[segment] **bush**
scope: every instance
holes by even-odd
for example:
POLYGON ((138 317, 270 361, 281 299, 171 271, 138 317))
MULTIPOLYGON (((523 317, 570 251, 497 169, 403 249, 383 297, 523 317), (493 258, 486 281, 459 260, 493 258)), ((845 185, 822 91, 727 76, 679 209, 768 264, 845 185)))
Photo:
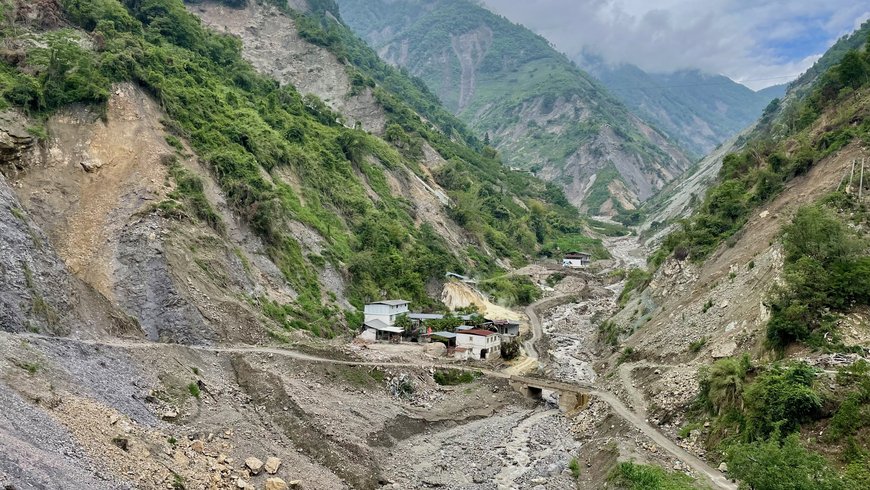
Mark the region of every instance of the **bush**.
POLYGON ((767 326, 767 341, 769 346, 780 349, 794 342, 811 340, 818 345, 827 342, 824 338, 813 339, 815 333, 831 322, 831 317, 826 311, 842 311, 856 304, 868 304, 870 300, 870 258, 860 255, 867 245, 831 211, 823 206, 817 205, 800 208, 791 223, 784 228, 783 245, 785 253, 784 285, 773 290, 770 301, 771 317, 767 326))
POLYGON ((520 343, 515 338, 510 340, 502 343, 501 346, 501 354, 502 358, 509 361, 515 359, 519 356, 520 352, 520 343))
POLYGON ((700 387, 699 396, 701 403, 711 414, 720 415, 732 410, 739 410, 743 408, 743 396, 746 377, 751 366, 747 355, 741 358, 727 358, 717 361, 708 368, 702 368, 699 374, 699 383, 700 387))
POLYGON ((474 381, 477 377, 477 374, 469 371, 454 369, 444 369, 440 370, 436 370, 433 376, 436 383, 443 386, 452 386, 470 383, 474 381))
POLYGON ((775 365, 761 375, 747 387, 744 394, 746 420, 747 424, 745 436, 748 441, 764 439, 776 431, 784 434, 788 434, 798 429, 801 423, 814 419, 819 416, 822 405, 821 397, 813 388, 815 377, 815 370, 805 363, 798 363, 789 365, 775 365))
POLYGON ((728 470, 731 475, 742 481, 741 488, 747 488, 771 490, 836 490, 849 488, 821 456, 808 451, 801 446, 797 434, 793 434, 780 441, 777 433, 768 440, 734 444, 727 451, 728 470))
POLYGON ((690 490, 696 487, 693 479, 681 473, 665 471, 662 467, 639 464, 632 462, 621 462, 609 473, 608 480, 619 488, 623 488, 627 490, 690 490))

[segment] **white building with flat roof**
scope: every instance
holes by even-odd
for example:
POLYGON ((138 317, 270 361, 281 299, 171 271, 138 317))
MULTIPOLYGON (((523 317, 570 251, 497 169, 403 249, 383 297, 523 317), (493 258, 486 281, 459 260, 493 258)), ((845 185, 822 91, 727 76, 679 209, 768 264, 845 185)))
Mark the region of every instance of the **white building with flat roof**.
POLYGON ((365 305, 364 310, 364 322, 368 323, 375 320, 378 320, 389 326, 394 326, 397 316, 408 314, 409 310, 408 306, 411 302, 403 300, 386 300, 365 305))
POLYGON ((495 332, 478 329, 472 329, 468 330, 456 330, 456 347, 471 350, 471 359, 485 359, 500 356, 500 352, 501 336, 495 332))

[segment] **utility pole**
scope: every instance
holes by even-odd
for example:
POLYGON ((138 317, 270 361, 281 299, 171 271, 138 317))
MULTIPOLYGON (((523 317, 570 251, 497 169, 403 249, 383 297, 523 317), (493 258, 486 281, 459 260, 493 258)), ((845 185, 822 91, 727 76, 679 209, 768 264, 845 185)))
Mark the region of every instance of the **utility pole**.
POLYGON ((866 158, 862 158, 861 170, 860 175, 860 180, 858 198, 860 204, 861 200, 863 191, 863 181, 864 167, 866 158))

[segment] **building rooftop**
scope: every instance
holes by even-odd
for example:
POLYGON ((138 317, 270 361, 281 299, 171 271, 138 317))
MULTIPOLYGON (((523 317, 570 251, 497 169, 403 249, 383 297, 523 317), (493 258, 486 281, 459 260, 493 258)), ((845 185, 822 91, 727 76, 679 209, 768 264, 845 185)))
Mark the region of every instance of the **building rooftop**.
POLYGON ((430 335, 432 336, 436 336, 448 339, 457 337, 457 334, 452 332, 446 332, 442 331, 440 332, 434 332, 430 335))
POLYGON ((591 254, 583 252, 570 252, 565 254, 565 258, 591 258, 591 254))
MULTIPOLYGON (((437 320, 442 319, 446 316, 442 314, 411 313, 407 314, 409 319, 416 320, 437 320)), ((468 320, 472 317, 469 315, 459 315, 457 317, 463 320, 468 320)))
POLYGON ((486 337, 491 335, 495 335, 497 333, 495 332, 479 329, 472 329, 470 330, 465 330, 460 333, 465 334, 481 336, 482 336, 486 337))
POLYGON ((403 329, 400 327, 391 326, 378 319, 374 319, 364 323, 364 326, 378 331, 383 331, 393 333, 402 333, 403 329))
POLYGON ((406 305, 411 303, 409 301, 401 300, 385 300, 381 301, 377 301, 369 304, 396 306, 406 305))

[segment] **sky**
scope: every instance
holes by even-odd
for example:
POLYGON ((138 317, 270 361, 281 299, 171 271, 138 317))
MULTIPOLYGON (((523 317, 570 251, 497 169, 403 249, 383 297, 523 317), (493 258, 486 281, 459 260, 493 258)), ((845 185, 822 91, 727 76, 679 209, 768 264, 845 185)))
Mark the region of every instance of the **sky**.
POLYGON ((525 25, 554 43, 559 50, 574 58, 585 49, 611 63, 632 63, 649 72, 665 73, 683 69, 698 69, 707 73, 724 75, 755 89, 790 81, 808 68, 840 37, 851 32, 870 16, 870 0, 484 0, 485 6, 515 22, 525 25))

